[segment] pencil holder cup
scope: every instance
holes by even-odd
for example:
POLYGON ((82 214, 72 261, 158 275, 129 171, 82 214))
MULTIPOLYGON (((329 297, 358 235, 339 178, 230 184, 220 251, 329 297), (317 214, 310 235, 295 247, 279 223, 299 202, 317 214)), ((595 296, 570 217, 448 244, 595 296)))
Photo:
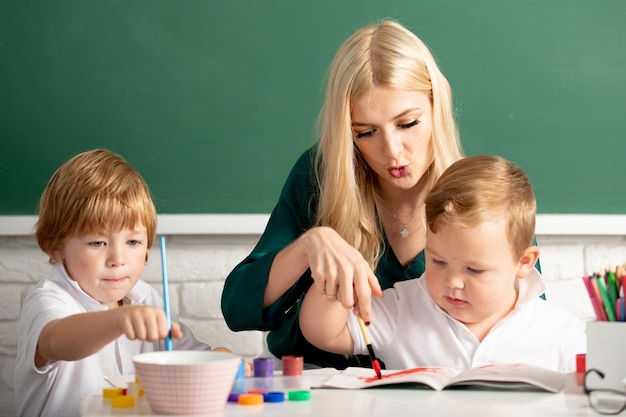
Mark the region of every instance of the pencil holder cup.
POLYGON ((603 379, 596 373, 590 373, 587 377, 587 386, 594 389, 603 388, 615 389, 623 392, 625 388, 623 382, 626 377, 626 355, 624 355, 623 348, 626 344, 626 322, 591 321, 587 323, 586 331, 587 339, 586 370, 595 369, 605 374, 603 379))

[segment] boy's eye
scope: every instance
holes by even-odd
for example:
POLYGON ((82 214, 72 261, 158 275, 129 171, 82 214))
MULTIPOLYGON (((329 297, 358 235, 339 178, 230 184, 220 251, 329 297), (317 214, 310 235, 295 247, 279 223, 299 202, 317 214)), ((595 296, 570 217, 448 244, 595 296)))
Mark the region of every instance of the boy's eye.
POLYGON ((103 241, 94 241, 89 243, 91 244, 89 245, 96 247, 101 247, 105 244, 104 243, 103 241))
POLYGON ((419 120, 415 120, 405 124, 399 124, 398 126, 403 129, 407 129, 412 127, 415 126, 421 122, 419 120))
POLYGON ((141 243, 137 240, 132 240, 128 241, 128 243, 130 246, 137 246, 141 243))
POLYGON ((474 268, 468 267, 467 270, 471 273, 475 274, 479 274, 483 272, 483 270, 476 269, 474 268))

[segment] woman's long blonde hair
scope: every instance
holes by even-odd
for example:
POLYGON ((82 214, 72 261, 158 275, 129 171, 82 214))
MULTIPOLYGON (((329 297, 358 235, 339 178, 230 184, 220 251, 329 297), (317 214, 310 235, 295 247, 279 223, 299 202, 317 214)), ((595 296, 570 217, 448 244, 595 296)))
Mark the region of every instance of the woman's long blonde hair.
POLYGON ((351 113, 354 103, 375 86, 407 91, 427 91, 431 99, 433 118, 432 138, 434 153, 434 160, 422 182, 428 190, 449 165, 463 156, 452 106, 452 95, 448 81, 440 71, 428 48, 417 36, 395 21, 386 20, 376 24, 371 24, 358 30, 341 45, 330 66, 325 100, 318 119, 318 145, 315 159, 316 175, 320 191, 317 218, 317 225, 330 227, 337 231, 347 242, 357 248, 374 270, 381 255, 383 236, 377 220, 375 204, 375 179, 362 158, 356 153, 351 124, 351 113))

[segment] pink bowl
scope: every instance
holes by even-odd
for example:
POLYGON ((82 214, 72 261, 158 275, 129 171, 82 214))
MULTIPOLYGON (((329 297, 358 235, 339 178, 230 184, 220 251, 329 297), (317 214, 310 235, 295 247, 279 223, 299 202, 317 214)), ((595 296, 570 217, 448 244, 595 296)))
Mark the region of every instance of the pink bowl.
POLYGON ((224 352, 202 351, 165 351, 138 354, 133 357, 136 372, 151 409, 154 413, 179 415, 190 414, 209 414, 219 412, 224 408, 242 359, 236 355, 224 352))

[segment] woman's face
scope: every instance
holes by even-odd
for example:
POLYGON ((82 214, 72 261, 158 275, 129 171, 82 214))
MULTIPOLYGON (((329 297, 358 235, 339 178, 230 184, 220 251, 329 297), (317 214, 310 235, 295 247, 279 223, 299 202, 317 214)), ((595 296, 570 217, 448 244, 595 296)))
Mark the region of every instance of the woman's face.
POLYGON ((383 189, 411 189, 417 184, 433 161, 434 155, 432 140, 432 108, 429 96, 426 92, 396 90, 380 87, 374 87, 369 94, 365 94, 355 102, 351 116, 354 142, 366 162, 378 178, 379 186, 383 189))

